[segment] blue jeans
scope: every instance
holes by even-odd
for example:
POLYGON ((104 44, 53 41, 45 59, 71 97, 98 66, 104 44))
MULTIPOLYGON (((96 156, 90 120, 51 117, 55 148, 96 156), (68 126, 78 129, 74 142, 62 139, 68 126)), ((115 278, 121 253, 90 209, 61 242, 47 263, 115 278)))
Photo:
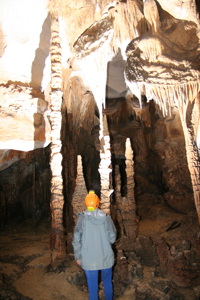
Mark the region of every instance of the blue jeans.
MULTIPOLYGON (((99 270, 84 270, 86 275, 88 287, 89 296, 89 300, 98 300, 98 278, 99 270)), ((112 278, 112 268, 108 268, 110 269, 104 269, 100 270, 103 283, 104 289, 105 300, 112 300, 113 295, 112 278)))

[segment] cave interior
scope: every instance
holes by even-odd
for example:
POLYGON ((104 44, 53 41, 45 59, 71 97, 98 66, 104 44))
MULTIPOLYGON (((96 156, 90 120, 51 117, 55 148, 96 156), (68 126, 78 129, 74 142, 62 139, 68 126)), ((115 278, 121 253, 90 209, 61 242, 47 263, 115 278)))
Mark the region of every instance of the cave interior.
MULTIPOLYGON (((155 3, 157 8, 150 18, 144 6, 143 10, 146 20, 141 16, 137 26, 138 36, 127 42, 125 49, 123 43, 116 45, 110 56, 110 35, 113 19, 113 10, 122 10, 130 1, 120 1, 113 6, 110 4, 105 16, 96 21, 78 35, 73 44, 73 55, 67 59, 67 66, 62 66, 62 74, 61 87, 62 93, 60 133, 62 162, 63 198, 62 223, 66 248, 66 258, 73 260, 72 237, 78 212, 84 210, 84 198, 90 189, 95 190, 101 200, 101 207, 112 216, 118 232, 117 240, 114 247, 116 258, 113 281, 116 296, 122 295, 126 288, 133 285, 135 290, 136 299, 184 299, 191 300, 200 299, 199 214, 199 190, 194 188, 196 179, 196 187, 200 187, 199 176, 200 165, 199 154, 200 103, 199 92, 199 41, 196 31, 197 26, 194 21, 177 19, 164 10, 161 6, 162 1, 142 1, 146 3, 155 3), (152 275, 144 285, 145 272, 151 269, 152 275), (159 77, 160 67, 165 75, 159 77), (181 40, 177 35, 185 33, 181 40), (137 280, 137 288, 133 282, 137 280)), ((52 225, 51 183, 52 171, 50 164, 52 149, 52 142, 44 147, 36 146, 31 150, 11 148, 2 148, 9 150, 10 160, 17 155, 17 160, 0 169, 0 224, 2 232, 15 228, 28 228, 34 230, 43 226, 49 230, 52 225)), ((58 89, 51 86, 51 94, 48 89, 41 93, 42 74, 32 64, 32 77, 29 84, 36 94, 48 103, 52 93, 58 89)), ((5 95, 10 86, 14 87, 15 94, 20 97, 23 87, 27 85, 17 80, 0 83, 5 95)), ((51 21, 47 16, 40 38, 43 39, 46 31, 46 42, 50 47, 51 21)), ((36 114, 34 120, 34 127, 38 127, 45 121, 36 114)), ((41 54, 40 49, 45 47, 40 45, 35 55, 35 66, 41 54)), ((133 1, 137 7, 141 7, 141 1, 133 1)), ((35 143, 39 135, 34 131, 35 143)), ((47 54, 43 54, 42 62, 47 58, 47 54)), ((200 6, 196 3, 197 12, 200 6)), ((39 67, 44 70, 45 64, 39 67)), ((49 111, 47 118, 51 119, 49 111)))

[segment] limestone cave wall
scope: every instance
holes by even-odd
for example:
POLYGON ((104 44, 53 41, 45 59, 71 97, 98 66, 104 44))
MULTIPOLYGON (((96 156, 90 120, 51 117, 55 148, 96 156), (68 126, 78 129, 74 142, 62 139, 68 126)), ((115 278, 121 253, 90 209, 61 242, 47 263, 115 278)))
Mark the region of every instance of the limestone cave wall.
MULTIPOLYGON (((50 193, 50 178, 51 174, 49 166, 49 147, 27 152, 20 152, 21 158, 9 167, 0 172, 0 180, 1 210, 0 209, 1 217, 1 228, 5 228, 7 226, 21 224, 29 226, 38 226, 44 222, 45 219, 50 225, 50 209, 49 205, 50 193)), ((15 151, 13 151, 13 156, 15 155, 15 151)))

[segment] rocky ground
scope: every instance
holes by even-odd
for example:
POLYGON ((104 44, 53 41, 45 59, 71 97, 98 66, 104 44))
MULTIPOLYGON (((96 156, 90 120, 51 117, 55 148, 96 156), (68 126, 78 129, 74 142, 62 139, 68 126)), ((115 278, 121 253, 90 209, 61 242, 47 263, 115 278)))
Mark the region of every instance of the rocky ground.
MULTIPOLYGON (((116 258, 117 263, 114 270, 114 281, 115 299, 122 300, 141 300, 145 299, 152 300, 200 300, 200 281, 199 277, 200 257, 197 239, 198 231, 197 220, 195 212, 191 212, 188 214, 179 214, 161 205, 147 207, 143 212, 143 217, 139 223, 138 239, 134 245, 134 251, 129 251, 126 245, 126 238, 121 240, 127 250, 116 258), (190 263, 186 265, 183 258, 187 258, 190 263), (161 266, 158 263, 157 254, 161 262, 161 266), (158 245, 156 254, 154 245, 158 245), (147 247, 151 247, 149 253, 147 247), (162 275, 166 272, 166 276, 162 275), (126 258, 123 258, 124 253, 126 258)), ((14 228, 5 228, 1 230, 0 245, 0 300, 7 300, 82 300, 87 300, 87 289, 84 274, 80 267, 78 267, 71 257, 66 262, 62 269, 57 272, 52 272, 49 267, 50 259, 49 236, 49 228, 46 224, 34 228, 27 223, 22 226, 18 226, 14 228)), ((100 283, 100 299, 103 299, 103 290, 100 283)), ((120 248, 120 242, 117 246, 120 248)))

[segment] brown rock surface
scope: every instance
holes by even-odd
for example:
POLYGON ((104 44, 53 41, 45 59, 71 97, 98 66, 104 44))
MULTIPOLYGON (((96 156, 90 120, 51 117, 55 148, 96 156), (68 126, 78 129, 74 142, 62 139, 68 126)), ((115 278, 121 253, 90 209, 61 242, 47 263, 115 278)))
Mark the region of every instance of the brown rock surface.
POLYGON ((0 137, 1 166, 0 170, 2 170, 9 166, 20 158, 26 155, 14 150, 16 150, 24 152, 39 148, 48 146, 50 142, 50 125, 47 116, 48 106, 47 102, 42 99, 36 91, 34 96, 34 92, 31 88, 15 83, 6 85, 1 85, 0 90, 1 103, 0 104, 0 137))

